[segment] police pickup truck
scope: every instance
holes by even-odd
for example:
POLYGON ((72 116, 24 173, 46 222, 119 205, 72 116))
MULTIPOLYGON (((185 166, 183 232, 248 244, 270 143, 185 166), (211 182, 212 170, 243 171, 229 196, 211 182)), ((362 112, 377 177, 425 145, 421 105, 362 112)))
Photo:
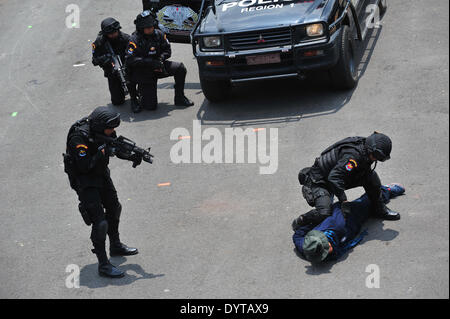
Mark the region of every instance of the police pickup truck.
POLYGON ((342 89, 353 89, 359 80, 354 58, 355 40, 363 41, 368 29, 378 23, 378 19, 388 8, 385 0, 203 0, 200 7, 199 20, 191 34, 193 51, 198 63, 201 86, 206 98, 213 102, 224 100, 230 93, 232 85, 240 82, 293 77, 303 78, 306 72, 321 69, 328 70, 334 87, 342 89))

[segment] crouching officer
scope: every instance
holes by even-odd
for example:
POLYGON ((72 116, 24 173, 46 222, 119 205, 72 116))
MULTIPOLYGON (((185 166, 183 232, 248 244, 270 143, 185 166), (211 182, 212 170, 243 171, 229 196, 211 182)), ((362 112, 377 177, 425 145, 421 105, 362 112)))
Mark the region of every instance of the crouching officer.
MULTIPOLYGON (((115 55, 119 56, 124 64, 125 60, 125 55, 130 39, 130 35, 120 31, 121 27, 119 22, 113 18, 106 18, 101 23, 101 29, 96 40, 92 45, 92 62, 94 66, 100 66, 104 71, 104 75, 108 80, 109 89, 111 96, 111 101, 113 105, 122 105, 125 101, 125 94, 119 75, 114 71, 113 62, 113 58, 111 53, 107 46, 107 42, 109 43, 115 55)), ((131 99, 131 108, 134 110, 139 108, 138 103, 136 85, 129 81, 127 84, 131 99)))
POLYGON ((391 139, 387 136, 377 132, 366 138, 362 137, 350 137, 342 140, 327 148, 315 161, 314 165, 301 170, 298 177, 302 188, 302 193, 308 204, 316 209, 300 216, 293 221, 292 226, 294 230, 305 224, 318 224, 331 214, 331 206, 333 202, 333 197, 335 194, 341 204, 344 217, 349 209, 345 190, 357 187, 363 186, 370 200, 374 215, 387 220, 400 220, 400 214, 386 207, 381 197, 381 182, 372 164, 378 161, 384 162, 389 159, 392 147, 391 139))
MULTIPOLYGON (((112 111, 106 107, 98 107, 89 116, 78 121, 70 128, 67 139, 67 149, 64 155, 65 172, 69 175, 70 186, 77 192, 80 203, 79 209, 84 220, 87 225, 92 225, 91 238, 94 247, 93 251, 97 256, 99 264, 98 271, 101 276, 114 277, 123 277, 124 273, 109 262, 105 247, 106 235, 108 235, 110 243, 110 256, 119 256, 134 255, 138 253, 138 249, 128 247, 119 240, 119 224, 122 207, 118 199, 115 187, 110 177, 110 171, 108 167, 111 149, 101 142, 97 142, 96 136, 101 135, 116 137, 115 129, 120 123, 120 114, 112 111)), ((115 153, 116 156, 122 159, 132 160, 136 165, 140 164, 139 159, 128 157, 124 154, 115 153)))
POLYGON ((183 63, 168 61, 171 55, 171 47, 164 33, 160 29, 155 29, 156 21, 152 16, 150 11, 145 11, 138 15, 134 22, 136 26, 136 31, 132 35, 128 47, 126 58, 127 67, 130 71, 130 77, 132 81, 137 83, 140 97, 140 104, 143 109, 155 110, 158 104, 157 95, 157 79, 169 76, 174 76, 175 80, 175 105, 180 106, 192 106, 193 104, 184 94, 185 77, 187 72, 183 63))

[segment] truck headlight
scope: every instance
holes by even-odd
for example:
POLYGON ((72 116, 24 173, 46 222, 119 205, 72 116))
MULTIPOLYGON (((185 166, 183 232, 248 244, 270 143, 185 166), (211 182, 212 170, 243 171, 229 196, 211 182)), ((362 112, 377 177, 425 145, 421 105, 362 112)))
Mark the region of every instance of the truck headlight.
POLYGON ((309 37, 313 37, 322 36, 324 33, 324 29, 323 24, 319 23, 315 23, 317 24, 312 24, 307 26, 306 28, 306 32, 309 37))
POLYGON ((219 36, 211 36, 207 37, 203 37, 203 44, 205 48, 217 48, 221 46, 221 37, 219 36))

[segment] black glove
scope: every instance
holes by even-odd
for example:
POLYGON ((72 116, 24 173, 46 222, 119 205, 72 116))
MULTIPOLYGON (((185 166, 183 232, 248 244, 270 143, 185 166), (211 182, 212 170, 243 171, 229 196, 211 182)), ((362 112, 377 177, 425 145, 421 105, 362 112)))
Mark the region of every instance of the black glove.
POLYGON ((99 62, 100 66, 104 68, 107 67, 112 67, 111 63, 113 62, 113 58, 112 58, 111 54, 107 54, 99 58, 99 62))

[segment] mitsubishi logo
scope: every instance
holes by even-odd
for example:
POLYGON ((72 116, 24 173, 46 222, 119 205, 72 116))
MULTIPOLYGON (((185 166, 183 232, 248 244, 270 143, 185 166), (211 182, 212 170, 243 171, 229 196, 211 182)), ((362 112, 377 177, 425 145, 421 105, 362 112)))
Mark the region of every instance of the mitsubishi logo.
POLYGON ((266 42, 261 34, 259 37, 259 41, 258 39, 257 44, 265 43, 266 42))

